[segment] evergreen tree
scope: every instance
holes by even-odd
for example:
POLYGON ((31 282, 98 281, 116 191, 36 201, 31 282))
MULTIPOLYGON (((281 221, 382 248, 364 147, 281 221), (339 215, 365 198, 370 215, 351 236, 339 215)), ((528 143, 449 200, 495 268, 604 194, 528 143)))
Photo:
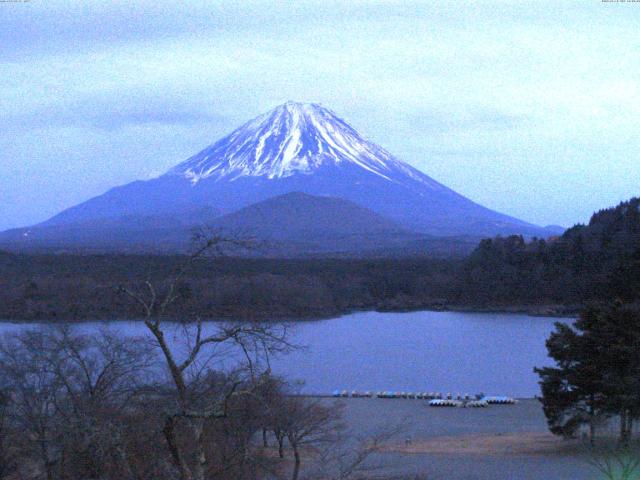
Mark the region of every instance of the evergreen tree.
POLYGON ((552 433, 572 438, 582 424, 589 425, 591 442, 595 437, 596 425, 606 414, 606 400, 601 388, 597 366, 589 360, 594 352, 593 345, 573 328, 563 323, 556 323, 556 331, 552 333, 546 343, 549 354, 556 362, 557 366, 534 369, 540 376, 543 409, 552 433))
POLYGON ((556 362, 556 367, 534 369, 540 375, 543 407, 552 433, 572 437, 582 423, 590 425, 592 440, 595 435, 595 429, 598 419, 612 415, 618 416, 620 420, 620 441, 626 443, 631 436, 633 421, 640 416, 640 311, 616 302, 613 306, 587 308, 572 326, 556 323, 556 331, 552 333, 546 343, 549 354, 556 362))

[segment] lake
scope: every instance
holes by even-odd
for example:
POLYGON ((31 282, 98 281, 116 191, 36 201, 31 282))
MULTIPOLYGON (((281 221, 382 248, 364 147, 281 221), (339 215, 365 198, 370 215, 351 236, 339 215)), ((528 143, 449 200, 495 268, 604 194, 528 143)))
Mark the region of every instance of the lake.
MULTIPOLYGON (((327 394, 337 389, 358 390, 432 391, 458 393, 478 393, 510 395, 520 397, 531 397, 539 393, 536 376, 532 370, 535 366, 549 365, 550 361, 546 354, 545 341, 556 321, 569 321, 564 319, 511 314, 418 311, 406 313, 361 312, 327 320, 300 322, 292 327, 292 342, 308 347, 272 360, 273 371, 290 379, 304 381, 303 393, 327 394)), ((141 322, 119 321, 107 323, 108 328, 118 330, 128 335, 147 334, 141 322)), ((16 331, 36 324, 0 323, 0 332, 16 331)), ((104 327, 104 323, 88 322, 81 324, 81 328, 88 331, 104 327)))

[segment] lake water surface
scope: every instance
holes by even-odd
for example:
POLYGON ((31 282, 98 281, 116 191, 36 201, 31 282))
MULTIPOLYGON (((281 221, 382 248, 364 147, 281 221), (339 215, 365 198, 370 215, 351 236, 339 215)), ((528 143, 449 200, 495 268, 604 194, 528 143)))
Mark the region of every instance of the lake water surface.
MULTIPOLYGON (((406 313, 362 312, 328 320, 297 323, 292 328, 292 342, 308 347, 272 361, 273 371, 290 379, 305 381, 303 391, 309 393, 329 393, 336 389, 361 390, 427 391, 466 393, 504 394, 520 397, 531 397, 540 393, 533 367, 549 365, 550 361, 546 354, 545 341, 556 321, 569 321, 565 319, 534 317, 518 314, 495 314, 421 311, 406 313)), ((145 335, 146 331, 142 322, 118 321, 107 324, 109 329, 116 329, 128 335, 145 335)), ((0 323, 0 332, 14 331, 38 324, 0 323)), ((104 327, 104 323, 86 322, 79 327, 89 331, 104 327)))

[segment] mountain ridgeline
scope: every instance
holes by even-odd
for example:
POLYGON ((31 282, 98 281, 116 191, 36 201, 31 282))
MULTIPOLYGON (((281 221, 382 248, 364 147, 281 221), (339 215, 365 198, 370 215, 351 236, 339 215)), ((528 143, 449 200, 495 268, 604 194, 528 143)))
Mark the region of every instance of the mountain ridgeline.
MULTIPOLYGON (((456 259, 410 258, 277 258, 204 258, 180 283, 175 308, 209 318, 290 318, 327 317, 358 310, 399 310, 434 308, 484 309, 518 311, 547 314, 573 314, 587 302, 618 298, 631 303, 640 301, 640 199, 635 198, 618 206, 595 213, 588 225, 577 225, 555 239, 526 241, 522 236, 499 237, 483 240, 469 257, 456 259)), ((146 279, 162 286, 186 258, 174 255, 33 255, 0 253, 0 317, 18 319, 99 319, 132 318, 138 306, 118 294, 115 284, 142 288, 146 279)), ((395 225, 379 219, 367 227, 373 233, 396 234, 395 225)), ((250 218, 263 215, 270 205, 251 207, 250 218)), ((343 213, 353 215, 359 211, 349 204, 342 204, 343 213)), ((373 218, 365 211, 355 223, 373 218)), ((275 227, 265 235, 277 237, 278 233, 275 227)), ((235 227, 242 227, 243 215, 239 215, 235 227)), ((313 208, 314 197, 301 201, 312 203, 305 208, 313 208)), ((274 200, 289 205, 284 197, 274 200)))
POLYGON ((546 229, 488 209, 451 190, 363 137, 352 126, 321 105, 288 102, 250 121, 157 178, 119 186, 60 213, 41 224, 0 233, 0 246, 12 250, 42 250, 103 252, 174 253, 187 250, 191 230, 207 225, 229 232, 241 225, 243 232, 271 244, 270 255, 293 256, 308 254, 402 255, 428 254, 441 248, 444 242, 434 237, 452 238, 452 250, 468 252, 479 239, 486 236, 515 234, 544 237, 558 233, 557 229, 546 229))

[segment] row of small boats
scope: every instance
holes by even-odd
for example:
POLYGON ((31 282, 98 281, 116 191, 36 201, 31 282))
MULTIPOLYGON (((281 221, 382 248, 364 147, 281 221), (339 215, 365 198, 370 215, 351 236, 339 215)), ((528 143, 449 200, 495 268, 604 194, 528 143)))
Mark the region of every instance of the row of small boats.
POLYGON ((443 398, 443 394, 436 392, 410 392, 388 391, 367 391, 363 392, 342 390, 342 391, 337 390, 333 392, 333 397, 370 398, 394 398, 417 399, 424 399, 428 400, 432 399, 443 398))
POLYGON ((486 396, 482 394, 473 395, 473 397, 468 394, 454 396, 450 393, 444 395, 439 392, 413 392, 379 391, 375 392, 369 391, 361 392, 357 391, 337 390, 333 392, 333 397, 354 398, 386 398, 391 399, 396 398, 429 400, 428 405, 436 407, 457 407, 480 408, 486 407, 489 405, 511 405, 517 403, 516 399, 506 396, 486 396))
POLYGON ((517 403, 517 400, 511 397, 503 396, 491 396, 489 397, 486 396, 470 400, 464 399, 431 399, 427 405, 435 407, 454 407, 477 408, 483 408, 493 404, 494 405, 512 405, 517 403))
POLYGON ((429 401, 428 405, 434 407, 455 407, 478 408, 483 408, 488 406, 490 404, 484 400, 472 400, 466 401, 450 399, 434 399, 429 401))

